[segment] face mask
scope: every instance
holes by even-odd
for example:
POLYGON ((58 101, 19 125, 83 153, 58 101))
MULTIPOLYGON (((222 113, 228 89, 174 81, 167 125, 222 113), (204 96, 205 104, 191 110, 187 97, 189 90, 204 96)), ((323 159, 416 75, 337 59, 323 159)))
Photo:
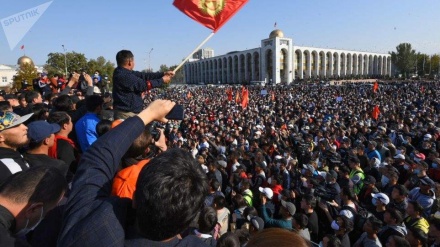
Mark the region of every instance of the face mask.
POLYGON ((301 184, 303 184, 303 187, 308 187, 308 183, 305 181, 301 184))
POLYGON ((376 198, 372 198, 372 203, 375 207, 376 206, 377 200, 376 198))
POLYGON ((337 224, 335 220, 333 220, 331 224, 332 229, 337 231, 338 230, 340 229, 339 225, 337 224))
POLYGON ((381 180, 382 186, 384 186, 389 183, 389 178, 383 175, 382 174, 381 180))
POLYGON ((284 157, 288 157, 288 154, 286 153, 284 153, 284 157))
POLYGON ((31 231, 32 231, 39 225, 43 218, 43 215, 44 209, 42 206, 42 208, 39 220, 38 221, 33 227, 28 228, 29 220, 30 219, 27 219, 25 227, 19 231, 15 234, 18 238, 22 239, 26 239, 26 235, 31 231))
POLYGON ((421 171, 420 169, 415 169, 414 172, 417 176, 421 171))
POLYGON ((271 184, 272 180, 271 178, 268 178, 267 183, 270 184, 271 184))
POLYGON ((436 163, 432 163, 432 168, 438 168, 438 164, 436 163))
POLYGON ((404 169, 407 170, 409 170, 409 165, 404 165, 404 169))

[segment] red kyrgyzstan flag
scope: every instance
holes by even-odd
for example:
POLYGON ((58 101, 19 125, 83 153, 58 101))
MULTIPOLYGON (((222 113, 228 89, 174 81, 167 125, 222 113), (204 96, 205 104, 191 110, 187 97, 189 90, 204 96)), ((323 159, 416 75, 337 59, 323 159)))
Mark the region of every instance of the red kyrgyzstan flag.
POLYGON ((247 0, 174 0, 173 5, 186 15, 208 28, 216 32, 235 14, 249 1, 247 0))
POLYGON ((379 118, 380 111, 378 106, 376 105, 373 110, 372 113, 372 118, 376 120, 379 118))
POLYGON ((379 87, 378 83, 376 82, 375 81, 373 88, 373 92, 376 93, 379 87))
POLYGON ((247 89, 243 87, 242 92, 242 100, 241 104, 243 108, 243 109, 247 107, 248 106, 249 98, 249 93, 247 89))
POLYGON ((231 90, 230 88, 226 90, 227 95, 228 97, 228 101, 232 101, 232 88, 231 90))
POLYGON ((23 44, 21 47, 21 51, 22 50, 25 48, 23 44))

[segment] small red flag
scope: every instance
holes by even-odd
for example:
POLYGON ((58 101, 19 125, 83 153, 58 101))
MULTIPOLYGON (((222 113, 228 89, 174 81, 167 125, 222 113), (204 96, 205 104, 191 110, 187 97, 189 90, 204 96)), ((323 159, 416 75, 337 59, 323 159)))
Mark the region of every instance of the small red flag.
POLYGON ((232 101, 232 89, 227 89, 226 92, 228 97, 228 101, 232 101))
POLYGON ((378 106, 376 105, 373 110, 372 113, 372 118, 376 120, 379 118, 380 111, 378 106))
POLYGON ((208 28, 216 32, 236 13, 249 1, 247 0, 174 0, 173 5, 186 15, 208 28))
POLYGON ((249 93, 247 89, 243 87, 242 90, 242 100, 241 104, 243 108, 243 109, 247 107, 248 106, 249 98, 249 93))
POLYGON ((375 81, 373 88, 373 92, 376 93, 379 87, 378 83, 376 82, 375 81))
POLYGON ((21 48, 22 51, 24 49, 24 45, 22 45, 21 48))

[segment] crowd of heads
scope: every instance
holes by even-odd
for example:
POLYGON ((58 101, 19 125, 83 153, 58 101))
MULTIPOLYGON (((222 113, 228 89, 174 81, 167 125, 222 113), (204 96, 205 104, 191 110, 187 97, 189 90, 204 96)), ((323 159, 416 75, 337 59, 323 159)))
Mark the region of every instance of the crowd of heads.
MULTIPOLYGON (((242 86, 181 86, 150 90, 144 97, 145 107, 158 98, 167 98, 185 107, 184 120, 174 120, 162 125, 155 123, 148 124, 143 132, 132 144, 119 162, 122 169, 135 165, 141 160, 149 159, 148 165, 140 171, 132 196, 136 228, 141 236, 154 241, 163 241, 178 235, 182 237, 195 235, 211 246, 292 246, 293 242, 300 246, 319 245, 328 247, 347 246, 424 246, 440 244, 440 158, 439 81, 387 81, 380 83, 377 91, 368 83, 347 83, 336 85, 305 84, 248 87, 249 101, 245 108, 242 104, 242 86), (165 144, 170 149, 161 152, 165 144)), ((112 94, 89 94, 85 99, 72 91, 63 94, 59 92, 32 91, 15 94, 3 94, 0 103, 0 146, 23 155, 29 169, 18 162, 21 172, 5 177, 0 183, 0 204, 21 205, 21 213, 16 218, 16 234, 23 236, 36 227, 52 208, 57 207, 64 198, 69 198, 70 182, 77 176, 76 171, 81 164, 79 157, 95 142, 121 124, 112 118, 112 94), (36 154, 42 154, 64 163, 53 162, 55 169, 33 164, 36 154), (93 131, 94 139, 82 134, 93 131), (68 146, 59 144, 59 139, 68 142, 68 146), (68 152, 70 158, 60 157, 68 152)), ((134 62, 132 54, 120 54, 117 64, 134 62)), ((0 160, 4 163, 9 154, 0 155, 0 160)))

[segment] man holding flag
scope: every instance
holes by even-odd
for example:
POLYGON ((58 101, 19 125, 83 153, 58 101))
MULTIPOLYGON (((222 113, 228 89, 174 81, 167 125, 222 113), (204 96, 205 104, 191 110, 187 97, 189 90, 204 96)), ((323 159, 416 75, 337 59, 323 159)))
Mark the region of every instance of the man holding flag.
POLYGON ((125 50, 121 50, 116 54, 117 67, 114 71, 113 78, 114 85, 113 89, 114 109, 114 119, 126 119, 133 116, 142 111, 144 107, 142 97, 143 93, 154 88, 160 87, 164 84, 168 84, 174 75, 172 71, 154 73, 150 72, 148 73, 133 71, 135 64, 134 56, 131 51, 125 50))

